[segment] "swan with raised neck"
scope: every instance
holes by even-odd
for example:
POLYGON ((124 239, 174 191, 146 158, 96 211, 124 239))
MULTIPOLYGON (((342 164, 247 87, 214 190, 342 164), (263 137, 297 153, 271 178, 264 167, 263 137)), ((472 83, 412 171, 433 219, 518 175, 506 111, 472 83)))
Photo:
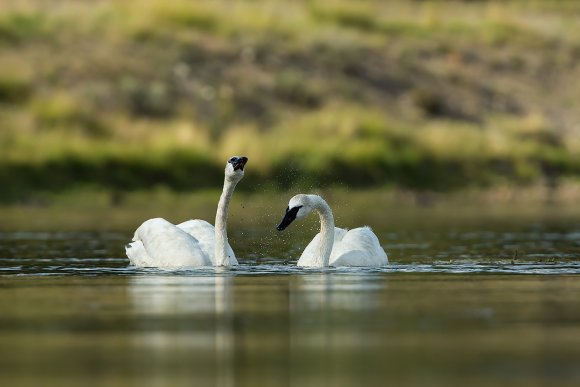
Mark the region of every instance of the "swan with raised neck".
POLYGON ((236 257, 228 242, 227 231, 227 218, 230 200, 237 183, 244 177, 244 167, 248 159, 243 156, 233 156, 227 162, 225 168, 224 186, 217 208, 215 222, 215 227, 206 221, 198 219, 191 220, 175 225, 162 218, 158 218, 147 220, 136 230, 132 242, 126 245, 126 253, 131 263, 136 266, 174 268, 204 266, 228 266, 237 265, 236 257))

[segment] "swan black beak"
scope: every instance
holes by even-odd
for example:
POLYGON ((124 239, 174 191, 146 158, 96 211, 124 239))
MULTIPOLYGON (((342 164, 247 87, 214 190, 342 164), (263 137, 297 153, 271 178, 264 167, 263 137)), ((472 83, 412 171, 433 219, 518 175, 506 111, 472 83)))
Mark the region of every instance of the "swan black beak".
POLYGON ((280 224, 276 227, 278 231, 282 231, 290 225, 296 218, 297 214, 299 210, 302 206, 298 206, 291 209, 287 208, 286 213, 280 224))
POLYGON ((244 167, 248 160, 248 158, 244 156, 241 156, 233 165, 234 171, 241 169, 243 172, 244 167))

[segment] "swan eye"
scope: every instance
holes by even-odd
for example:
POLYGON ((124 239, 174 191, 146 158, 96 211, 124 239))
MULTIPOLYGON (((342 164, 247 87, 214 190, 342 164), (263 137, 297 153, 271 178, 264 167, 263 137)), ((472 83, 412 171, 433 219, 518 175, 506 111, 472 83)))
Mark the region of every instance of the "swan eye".
POLYGON ((291 215, 294 219, 297 215, 298 211, 304 206, 300 205, 287 210, 287 214, 291 215))
POLYGON ((237 158, 238 157, 233 157, 227 162, 232 163, 236 162, 237 158))
POLYGON ((303 207, 303 206, 299 205, 301 206, 296 206, 291 209, 287 207, 285 216, 284 217, 281 223, 278 225, 277 230, 280 231, 284 230, 286 227, 296 219, 299 209, 303 207))

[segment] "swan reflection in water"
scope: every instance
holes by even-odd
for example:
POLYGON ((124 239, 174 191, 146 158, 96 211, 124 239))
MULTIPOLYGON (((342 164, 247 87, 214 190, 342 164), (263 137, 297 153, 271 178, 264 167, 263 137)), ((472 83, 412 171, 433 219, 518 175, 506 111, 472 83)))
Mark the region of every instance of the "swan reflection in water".
POLYGON ((373 276, 368 274, 362 275, 327 273, 315 273, 306 275, 294 276, 291 285, 291 293, 293 296, 291 307, 299 309, 307 308, 313 310, 321 309, 344 310, 352 311, 361 310, 372 309, 378 306, 379 300, 376 293, 385 288, 387 284, 383 278, 373 276))
POLYGON ((333 385, 328 382, 344 385, 340 382, 352 374, 352 368, 365 359, 350 356, 353 348, 362 348, 374 337, 365 331, 364 316, 380 307, 381 295, 386 280, 367 274, 363 276, 339 273, 305 273, 298 275, 238 275, 212 272, 205 275, 168 275, 135 277, 131 279, 130 297, 141 328, 136 347, 144 349, 137 356, 150 356, 148 372, 161 383, 164 376, 171 375, 173 386, 176 377, 183 376, 196 385, 229 386, 241 381, 250 385, 277 385, 282 380, 287 380, 289 385, 333 385), (313 362, 313 356, 319 360, 313 362))
POLYGON ((233 386, 233 312, 231 294, 231 286, 232 276, 225 275, 192 276, 184 275, 137 276, 130 279, 129 293, 134 313, 140 316, 138 329, 140 333, 136 338, 135 346, 142 350, 136 357, 150 356, 151 358, 139 361, 146 363, 154 386, 156 378, 160 385, 164 385, 169 374, 177 386, 180 374, 183 378, 182 382, 210 383, 219 386, 233 386))
POLYGON ((291 283, 290 296, 291 324, 290 339, 291 357, 294 370, 294 385, 338 386, 359 385, 357 370, 369 359, 365 356, 357 355, 376 345, 376 339, 383 339, 369 330, 370 320, 383 301, 387 284, 384 279, 370 275, 346 275, 335 273, 314 273, 308 275, 296 276, 291 283), (318 359, 314 363, 311 359, 318 359))

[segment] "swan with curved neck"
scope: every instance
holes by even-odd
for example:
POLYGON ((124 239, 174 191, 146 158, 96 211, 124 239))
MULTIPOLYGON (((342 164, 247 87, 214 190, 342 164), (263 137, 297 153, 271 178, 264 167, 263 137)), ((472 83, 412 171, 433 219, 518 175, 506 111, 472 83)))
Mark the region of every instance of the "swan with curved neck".
POLYGON ((136 231, 132 242, 126 245, 126 253, 132 265, 143 267, 153 267, 176 268, 204 266, 232 266, 238 263, 234 253, 228 242, 227 231, 227 220, 229 205, 234 190, 237 184, 244 176, 244 167, 247 161, 247 157, 234 156, 227 161, 225 169, 224 187, 217 208, 215 222, 215 227, 203 220, 197 219, 188 221, 175 225, 162 218, 156 218, 145 221, 136 231))
POLYGON ((362 227, 348 230, 335 227, 332 211, 326 201, 318 195, 310 195, 300 194, 293 197, 290 201, 284 217, 276 229, 281 232, 296 219, 302 219, 312 212, 316 212, 320 219, 321 230, 306 247, 297 263, 298 266, 311 267, 342 266, 383 266, 388 264, 388 258, 378 239, 369 227, 362 227))

